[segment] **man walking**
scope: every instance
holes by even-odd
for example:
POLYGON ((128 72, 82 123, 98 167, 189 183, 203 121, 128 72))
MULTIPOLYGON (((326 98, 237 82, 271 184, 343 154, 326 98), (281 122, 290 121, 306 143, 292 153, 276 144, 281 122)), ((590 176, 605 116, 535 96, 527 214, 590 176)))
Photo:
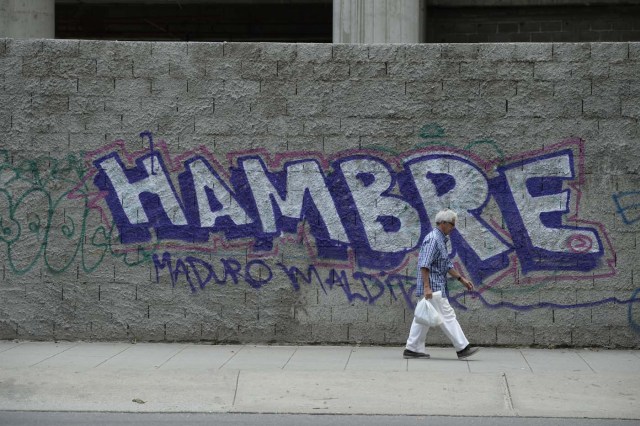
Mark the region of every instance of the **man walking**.
MULTIPOLYGON (((474 290, 474 285, 470 280, 461 276, 453 267, 447 248, 448 236, 455 228, 457 215, 454 211, 448 209, 438 212, 435 218, 436 226, 424 239, 419 253, 416 294, 418 298, 424 297, 430 300, 435 309, 442 315, 443 323, 439 326, 453 344, 459 359, 464 359, 477 352, 479 348, 470 346, 456 318, 456 314, 448 301, 447 283, 446 278, 447 273, 457 279, 469 290, 474 290)), ((425 348, 426 337, 429 327, 418 323, 414 318, 403 355, 404 359, 419 358, 429 358, 425 348)))

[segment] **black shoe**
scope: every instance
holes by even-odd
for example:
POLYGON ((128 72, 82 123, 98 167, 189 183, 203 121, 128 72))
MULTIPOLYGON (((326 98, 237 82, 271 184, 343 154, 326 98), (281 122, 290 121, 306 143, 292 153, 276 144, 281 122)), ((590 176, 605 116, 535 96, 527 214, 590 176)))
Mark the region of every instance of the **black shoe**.
POLYGON ((468 346, 462 350, 457 352, 458 359, 464 359, 469 357, 478 352, 480 348, 476 347, 471 347, 470 345, 466 345, 468 346))
POLYGON ((430 358, 430 355, 425 353, 416 352, 406 349, 405 349, 403 353, 403 358, 406 359, 417 359, 421 358, 422 359, 426 359, 430 358))

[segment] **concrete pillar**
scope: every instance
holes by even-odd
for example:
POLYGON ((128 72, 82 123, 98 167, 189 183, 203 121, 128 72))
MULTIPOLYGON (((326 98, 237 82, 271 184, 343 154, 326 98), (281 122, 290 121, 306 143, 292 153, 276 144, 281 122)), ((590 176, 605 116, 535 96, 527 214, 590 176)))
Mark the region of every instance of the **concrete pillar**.
POLYGON ((333 43, 419 43, 425 41, 424 33, 426 13, 425 0, 333 0, 333 43))
POLYGON ((55 38, 55 0, 0 0, 0 38, 55 38))

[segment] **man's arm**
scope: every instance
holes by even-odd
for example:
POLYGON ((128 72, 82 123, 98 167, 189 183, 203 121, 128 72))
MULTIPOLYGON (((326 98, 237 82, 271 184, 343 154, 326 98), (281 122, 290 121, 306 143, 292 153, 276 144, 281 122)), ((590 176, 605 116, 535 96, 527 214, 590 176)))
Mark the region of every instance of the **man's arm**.
POLYGON ((431 288, 430 286, 429 269, 425 267, 421 267, 420 270, 422 278, 424 289, 424 296, 426 299, 430 299, 433 297, 433 293, 431 288))
POLYGON ((474 284, 468 279, 461 276, 455 269, 451 268, 452 269, 449 269, 448 273, 459 281, 469 290, 473 290, 474 288, 474 284))

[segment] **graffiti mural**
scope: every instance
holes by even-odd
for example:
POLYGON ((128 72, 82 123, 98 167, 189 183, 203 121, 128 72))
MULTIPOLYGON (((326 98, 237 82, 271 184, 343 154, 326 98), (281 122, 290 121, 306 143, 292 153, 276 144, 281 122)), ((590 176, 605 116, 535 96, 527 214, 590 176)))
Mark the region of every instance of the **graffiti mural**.
POLYGON ((583 163, 575 153, 583 150, 583 141, 575 139, 563 142, 544 151, 524 154, 496 165, 452 149, 420 150, 398 157, 385 157, 375 152, 344 152, 332 157, 311 153, 291 153, 273 156, 264 151, 232 154, 227 158, 231 166, 227 169, 205 148, 172 159, 162 143, 156 150, 129 153, 122 141, 91 154, 94 167, 90 177, 100 192, 90 196, 94 205, 102 197, 109 209, 103 213, 105 221, 113 220, 123 244, 139 244, 215 251, 217 246, 239 241, 250 250, 251 256, 266 257, 276 255, 279 245, 293 238, 303 239, 313 260, 330 265, 335 263, 388 272, 403 268, 431 227, 436 212, 446 206, 458 210, 461 225, 453 237, 453 253, 478 282, 509 267, 515 256, 523 273, 535 271, 566 271, 574 279, 576 273, 611 274, 614 252, 601 225, 578 218, 583 163), (494 204, 500 216, 486 216, 487 204, 494 204))
MULTIPOLYGON (((637 290, 629 299, 607 298, 577 304, 539 303, 522 305, 515 294, 513 300, 491 301, 485 294, 497 289, 534 289, 548 281, 587 282, 616 275, 616 252, 603 225, 580 214, 584 168, 585 142, 571 138, 545 148, 508 157, 500 150, 496 158, 482 158, 471 149, 479 144, 497 148, 495 141, 477 141, 460 150, 441 143, 442 129, 435 125, 424 127, 419 135, 427 142, 408 152, 391 153, 380 150, 350 150, 330 155, 314 152, 268 153, 265 149, 231 153, 222 158, 211 153, 206 146, 176 155, 170 154, 166 141, 154 142, 151 132, 141 133, 148 147, 133 151, 124 140, 112 143, 78 158, 25 160, 15 164, 4 151, 0 168, 0 240, 5 246, 8 272, 20 275, 42 266, 50 273, 81 271, 90 275, 109 257, 131 266, 149 264, 157 280, 166 275, 173 286, 186 286, 193 294, 218 286, 245 284, 263 292, 271 281, 290 283, 292 291, 315 285, 321 292, 342 291, 347 302, 375 304, 383 295, 413 308, 414 266, 421 239, 432 229, 435 213, 445 207, 458 211, 459 223, 451 238, 454 266, 473 278, 478 290, 471 295, 487 308, 516 310, 585 308, 610 303, 628 305, 629 322, 633 330, 639 331, 632 307, 639 300, 637 290)), ((633 223, 635 203, 625 193, 613 197, 626 223, 633 223)), ((451 302, 464 310, 466 293, 452 285, 451 302)))

